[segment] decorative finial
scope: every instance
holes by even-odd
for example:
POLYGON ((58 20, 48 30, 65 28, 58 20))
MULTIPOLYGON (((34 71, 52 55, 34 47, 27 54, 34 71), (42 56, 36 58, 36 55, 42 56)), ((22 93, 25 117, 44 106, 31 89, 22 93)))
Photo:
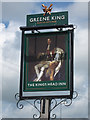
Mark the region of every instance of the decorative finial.
POLYGON ((42 14, 45 16, 48 12, 49 15, 51 15, 51 12, 52 8, 51 8, 53 4, 50 5, 48 9, 47 6, 46 7, 43 3, 42 6, 42 7, 46 8, 42 10, 46 13, 42 14))

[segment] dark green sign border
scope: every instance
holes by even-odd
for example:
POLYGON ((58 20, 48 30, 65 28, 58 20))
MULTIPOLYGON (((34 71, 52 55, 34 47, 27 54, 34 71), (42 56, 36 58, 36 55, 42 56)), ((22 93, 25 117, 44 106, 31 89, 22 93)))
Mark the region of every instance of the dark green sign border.
MULTIPOLYGON (((52 36, 50 35, 56 36, 54 35, 58 35, 62 34, 60 35, 66 34, 66 47, 68 48, 66 48, 68 51, 68 63, 66 63, 68 67, 68 72, 65 73, 67 73, 66 77, 67 75, 66 85, 60 86, 61 85, 57 86, 59 87, 55 86, 53 88, 47 85, 50 84, 55 84, 53 85, 59 84, 63 84, 59 81, 54 81, 50 82, 52 81, 47 82, 49 81, 43 82, 44 81, 40 82, 28 82, 28 80, 26 80, 26 76, 28 75, 27 69, 28 71, 28 62, 27 64, 24 60, 24 67, 23 82, 23 91, 26 92, 32 92, 36 91, 34 92, 39 91, 63 91, 70 90, 70 84, 69 86, 70 79, 69 75, 70 77, 69 70, 70 72, 69 67, 69 31, 65 31, 67 32, 50 32, 46 33, 34 34, 24 34, 24 46, 25 44, 24 49, 25 47, 24 51, 28 56, 28 52, 27 48, 28 50, 28 46, 26 42, 27 41, 29 40, 26 40, 28 36, 33 37, 37 36, 42 37, 47 35, 48 36, 52 36), (36 87, 36 83, 37 84, 39 85, 40 84, 44 84, 47 86, 43 87, 45 86, 39 87, 41 86, 36 87), (32 86, 28 87, 28 84, 32 84, 32 86)), ((65 82, 64 80, 63 83, 65 82)))

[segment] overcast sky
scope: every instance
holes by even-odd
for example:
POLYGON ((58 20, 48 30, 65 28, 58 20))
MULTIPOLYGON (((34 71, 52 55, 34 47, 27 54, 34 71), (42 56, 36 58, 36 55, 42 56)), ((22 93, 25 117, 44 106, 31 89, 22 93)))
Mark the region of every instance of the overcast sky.
MULTIPOLYGON (((52 3, 50 2, 28 2, 28 0, 24 3, 20 1, 21 2, 10 2, 5 2, 5 0, 2 0, 2 21, 0 24, 0 53, 2 53, 2 55, 0 55, 0 63, 2 64, 2 68, 0 68, 0 75, 2 72, 2 82, 0 78, 0 81, 2 85, 2 117, 5 118, 27 118, 32 117, 34 112, 37 112, 34 108, 27 104, 25 104, 25 107, 21 110, 17 109, 16 104, 15 98, 14 97, 15 93, 19 92, 20 69, 20 59, 21 39, 21 32, 19 28, 21 26, 25 26, 26 24, 26 16, 27 14, 42 13, 42 9, 41 4, 43 3, 48 6, 52 3)), ((74 41, 74 49, 75 53, 74 58, 74 78, 75 88, 74 88, 78 93, 79 94, 77 99, 75 99, 70 107, 66 107, 62 106, 62 117, 67 118, 87 118, 88 116, 88 2, 77 2, 77 0, 73 0, 72 2, 54 2, 53 4, 53 8, 52 12, 57 12, 66 11, 66 9, 69 13, 69 24, 73 24, 77 26, 77 29, 75 30, 74 41)), ((58 118, 60 115, 60 111, 58 110, 56 111, 56 109, 60 109, 56 107, 55 111, 54 111, 57 115, 58 118)), ((1 88, 0 86, 0 90, 1 92, 1 88)))

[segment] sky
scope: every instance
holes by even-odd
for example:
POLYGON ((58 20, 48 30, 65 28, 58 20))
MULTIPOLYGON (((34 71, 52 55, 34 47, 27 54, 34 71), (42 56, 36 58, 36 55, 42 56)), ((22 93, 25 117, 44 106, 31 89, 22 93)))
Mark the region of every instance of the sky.
MULTIPOLYGON (((88 101, 88 1, 77 2, 77 0, 75 0, 67 2, 47 2, 47 0, 44 2, 40 1, 34 2, 26 2, 24 1, 14 2, 14 0, 10 1, 10 0, 6 2, 7 1, 3 0, 0 4, 1 8, 2 19, 0 19, 1 23, 0 24, 0 61, 1 65, 0 70, 0 75, 2 79, 2 81, 0 78, 1 88, 0 86, 0 91, 2 91, 2 98, 0 98, 0 102, 2 106, 2 111, 1 109, 0 117, 7 118, 30 118, 32 117, 34 112, 38 112, 31 106, 25 103, 24 109, 20 110, 16 107, 16 101, 14 97, 15 94, 19 92, 20 69, 20 63, 21 43, 21 32, 19 28, 21 26, 25 26, 26 24, 26 15, 29 14, 43 13, 42 10, 41 4, 43 3, 48 6, 52 3, 53 3, 53 8, 52 12, 57 12, 66 11, 66 9, 69 13, 69 24, 73 24, 77 26, 77 29, 75 29, 74 40, 74 83, 75 87, 74 88, 78 93, 78 98, 75 99, 70 107, 66 107, 62 104, 62 117, 65 118, 88 118, 88 104, 90 101, 88 101)), ((60 115, 59 107, 54 110, 56 114, 58 118, 60 115), (56 113, 56 109, 58 109, 57 111, 56 113)))

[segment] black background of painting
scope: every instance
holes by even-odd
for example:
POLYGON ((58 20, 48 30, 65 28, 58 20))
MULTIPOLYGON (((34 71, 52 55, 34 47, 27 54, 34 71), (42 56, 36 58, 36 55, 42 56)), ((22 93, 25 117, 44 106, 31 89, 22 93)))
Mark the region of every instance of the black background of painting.
MULTIPOLYGON (((61 35, 57 35, 41 36, 37 36, 33 37, 27 36, 26 42, 26 44, 28 39, 28 52, 27 50, 29 59, 28 61, 26 60, 27 65, 28 63, 28 74, 27 72, 28 78, 28 82, 32 81, 37 77, 36 74, 34 67, 36 65, 40 63, 40 61, 36 61, 29 56, 31 56, 35 57, 36 56, 41 52, 44 52, 45 54, 47 47, 47 39, 50 38, 52 42, 51 43, 51 50, 52 50, 56 47, 63 49, 65 52, 66 53, 68 52, 66 51, 65 51, 66 43, 66 38, 64 33, 63 35, 59 34, 61 35)), ((67 59, 65 59, 63 63, 59 72, 54 79, 54 81, 57 80, 55 81, 59 81, 61 80, 65 81, 65 73, 66 75, 65 70, 65 60, 69 59, 68 58, 68 57, 67 55, 67 59)), ((40 79, 43 81, 50 81, 50 78, 48 77, 46 78, 44 74, 43 77, 40 79)), ((45 72, 44 73, 45 75, 45 72)))

